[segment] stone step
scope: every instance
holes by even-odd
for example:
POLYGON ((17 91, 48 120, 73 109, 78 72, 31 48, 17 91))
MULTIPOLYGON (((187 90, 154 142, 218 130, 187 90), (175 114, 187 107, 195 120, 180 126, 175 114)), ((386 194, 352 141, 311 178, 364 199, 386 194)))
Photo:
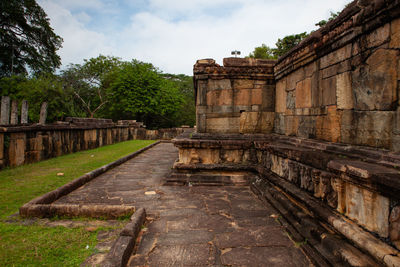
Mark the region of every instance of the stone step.
POLYGON ((163 180, 165 185, 183 185, 187 186, 208 185, 224 186, 225 185, 248 185, 250 180, 254 176, 250 173, 245 173, 241 172, 237 173, 233 172, 209 172, 205 171, 201 172, 197 171, 189 172, 191 171, 175 171, 163 180))

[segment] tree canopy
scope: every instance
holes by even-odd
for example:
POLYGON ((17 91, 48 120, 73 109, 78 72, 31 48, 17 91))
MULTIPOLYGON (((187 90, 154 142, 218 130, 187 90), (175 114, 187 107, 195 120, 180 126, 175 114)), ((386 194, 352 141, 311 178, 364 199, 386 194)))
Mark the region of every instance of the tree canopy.
POLYGON ((276 42, 276 48, 272 48, 264 44, 263 43, 260 47, 256 47, 253 52, 249 54, 250 59, 251 58, 268 59, 276 59, 288 52, 291 49, 297 45, 304 39, 308 36, 307 32, 303 32, 303 33, 285 36, 284 38, 280 39, 276 42))
POLYGON ((285 54, 290 50, 297 45, 304 39, 308 36, 308 32, 304 32, 302 33, 296 34, 285 36, 285 37, 281 39, 279 38, 275 45, 276 45, 276 49, 274 51, 275 56, 279 57, 285 54))
POLYGON ((49 23, 49 19, 43 9, 37 4, 35 0, 6 0, 0 2, 0 77, 9 76, 16 74, 24 74, 31 70, 34 73, 53 72, 61 63, 61 59, 55 52, 61 47, 62 38, 54 33, 49 23))
POLYGON ((133 61, 124 63, 118 72, 114 81, 109 89, 110 104, 109 106, 113 117, 125 117, 130 118, 134 117, 143 122, 150 128, 157 127, 167 127, 175 124, 172 115, 180 109, 184 101, 183 98, 175 84, 171 81, 163 78, 159 71, 151 64, 133 60, 133 61))
POLYGON ((268 59, 276 59, 275 50, 275 49, 269 47, 264 44, 263 43, 260 47, 256 47, 253 52, 249 54, 250 59, 251 58, 268 59))
POLYGON ((62 76, 65 87, 69 89, 76 99, 78 105, 81 106, 82 110, 86 112, 88 117, 92 117, 104 107, 104 105, 108 103, 106 92, 113 80, 113 73, 120 67, 122 63, 119 58, 108 56, 99 55, 97 58, 85 59, 83 64, 70 64, 67 69, 62 71, 62 76))

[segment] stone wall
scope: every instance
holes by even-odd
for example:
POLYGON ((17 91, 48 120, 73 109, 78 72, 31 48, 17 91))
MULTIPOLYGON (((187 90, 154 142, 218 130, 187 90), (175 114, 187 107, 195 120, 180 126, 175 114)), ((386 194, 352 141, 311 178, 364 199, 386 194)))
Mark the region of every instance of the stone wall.
POLYGON ((196 98, 196 123, 198 132, 219 133, 267 133, 272 132, 273 128, 274 114, 274 93, 275 89, 273 75, 273 67, 274 61, 254 59, 228 58, 224 58, 223 67, 217 65, 213 59, 198 60, 194 67, 195 86, 196 98))
POLYGON ((197 184, 234 184, 238 173, 247 172, 240 177, 247 179, 253 174, 250 183, 255 192, 275 206, 299 233, 335 267, 335 258, 342 258, 351 266, 371 266, 359 261, 365 251, 377 261, 377 265, 400 266, 400 70, 400 0, 363 0, 350 3, 336 19, 314 33, 276 62, 259 60, 230 58, 224 60, 224 66, 219 66, 212 60, 199 60, 194 67, 198 131, 189 138, 174 139, 174 143, 179 149, 179 159, 174 166, 174 172, 166 183, 197 184), (326 237, 335 236, 329 242, 326 237), (342 240, 351 240, 344 245, 342 240))
POLYGON ((276 82, 276 96, 275 133, 306 138, 313 138, 335 142, 376 147, 400 151, 400 111, 399 107, 400 73, 400 34, 399 1, 364 1, 369 3, 362 7, 356 1, 351 4, 341 13, 339 17, 314 33, 277 62, 274 70, 276 82))
POLYGON ((58 124, 38 125, 32 125, 8 127, 0 127, 0 167, 13 166, 36 162, 61 155, 94 148, 119 142, 136 139, 147 140, 157 140, 155 139, 169 140, 184 132, 185 128, 177 128, 154 130, 149 130, 139 127, 140 123, 119 122, 122 125, 114 124, 111 120, 99 119, 67 118, 67 122, 59 122, 58 124))

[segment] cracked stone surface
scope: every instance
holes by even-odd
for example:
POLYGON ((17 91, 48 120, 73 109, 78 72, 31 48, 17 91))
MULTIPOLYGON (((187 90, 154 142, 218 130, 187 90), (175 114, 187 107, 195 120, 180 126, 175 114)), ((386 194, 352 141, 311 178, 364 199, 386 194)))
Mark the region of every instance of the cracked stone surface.
POLYGON ((215 187, 198 186, 193 187, 183 186, 162 186, 162 180, 171 170, 172 165, 177 157, 177 150, 171 143, 162 143, 131 160, 111 170, 70 194, 59 199, 56 203, 77 203, 131 205, 145 208, 147 213, 146 227, 140 233, 134 254, 130 258, 128 266, 312 266, 307 258, 297 246, 289 239, 281 225, 273 218, 277 211, 263 203, 246 187, 231 186, 215 187))

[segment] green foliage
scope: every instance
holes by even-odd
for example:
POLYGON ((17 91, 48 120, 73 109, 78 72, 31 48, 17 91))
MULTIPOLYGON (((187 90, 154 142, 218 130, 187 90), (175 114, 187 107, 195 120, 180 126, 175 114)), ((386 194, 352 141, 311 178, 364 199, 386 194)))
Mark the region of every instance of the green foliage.
POLYGON ((271 48, 263 43, 260 47, 256 47, 253 52, 249 54, 249 57, 253 58, 266 59, 276 59, 288 52, 291 49, 297 45, 304 39, 308 36, 307 32, 303 32, 303 33, 286 36, 282 39, 278 39, 276 43, 276 48, 271 48))
POLYGON ((134 119, 144 122, 149 128, 161 128, 195 124, 195 108, 192 77, 184 75, 163 74, 151 64, 137 61, 125 62, 115 57, 101 55, 96 58, 86 59, 83 64, 72 64, 59 75, 49 74, 41 74, 29 78, 22 75, 14 75, 10 77, 4 77, 0 79, 0 90, 2 96, 6 95, 21 101, 26 99, 29 103, 29 114, 30 122, 38 122, 41 105, 44 101, 48 102, 48 122, 63 120, 66 116, 83 117, 94 117, 111 118, 115 120, 124 119, 134 119))
POLYGON ((285 54, 294 47, 296 46, 304 39, 308 36, 307 32, 302 32, 304 33, 295 34, 286 36, 282 39, 279 38, 277 42, 276 43, 276 48, 274 51, 274 55, 278 57, 279 57, 285 54))
POLYGON ((317 26, 321 27, 325 25, 330 21, 336 18, 340 13, 341 12, 335 12, 337 13, 330 11, 330 18, 329 16, 328 20, 322 20, 315 24, 317 26))
POLYGON ((110 111, 113 118, 134 118, 145 123, 149 128, 166 127, 176 125, 171 116, 179 110, 184 100, 178 89, 172 81, 163 78, 157 69, 151 64, 133 60, 134 61, 124 63, 116 75, 116 78, 109 89, 110 105, 110 111))
POLYGON ((48 17, 41 7, 37 4, 35 0, 9 0, 0 2, 0 77, 9 76, 16 74, 24 74, 28 72, 28 69, 34 73, 53 72, 61 63, 60 57, 55 53, 61 46, 62 42, 62 38, 54 33, 50 26, 48 17))
POLYGON ((122 63, 119 58, 108 56, 99 55, 98 57, 84 60, 84 64, 70 64, 67 69, 62 72, 64 87, 67 88, 68 92, 74 96, 74 104, 78 107, 80 111, 85 112, 87 117, 94 117, 96 113, 100 112, 108 102, 106 91, 110 86, 111 82, 115 79, 114 74, 117 69, 122 63))
POLYGON ((40 75, 29 79, 23 76, 15 76, 0 78, 0 86, 1 94, 10 96, 12 99, 16 99, 20 101, 27 100, 29 104, 29 120, 32 122, 38 122, 39 118, 41 104, 44 102, 48 102, 48 114, 47 121, 62 120, 67 115, 73 114, 73 106, 71 106, 71 97, 66 94, 63 88, 63 85, 58 76, 51 74, 42 74, 40 75))
POLYGON ((193 76, 187 76, 183 74, 173 75, 175 74, 163 74, 162 76, 167 79, 173 82, 177 87, 180 93, 183 97, 184 101, 179 110, 174 114, 172 118, 175 122, 175 126, 188 125, 192 127, 195 125, 196 120, 195 116, 196 112, 194 93, 193 76))
POLYGON ((275 49, 265 45, 266 44, 262 44, 260 47, 256 47, 253 52, 249 54, 249 58, 268 59, 276 59, 277 57, 275 53, 275 49))

